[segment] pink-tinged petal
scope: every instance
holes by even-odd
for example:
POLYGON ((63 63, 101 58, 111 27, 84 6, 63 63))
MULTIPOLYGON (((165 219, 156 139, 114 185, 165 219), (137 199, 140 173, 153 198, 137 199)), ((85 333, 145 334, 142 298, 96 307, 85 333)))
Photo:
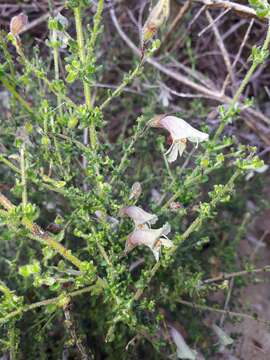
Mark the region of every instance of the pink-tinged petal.
POLYGON ((174 116, 166 116, 160 120, 160 125, 165 129, 170 132, 171 135, 174 141, 177 140, 182 139, 186 139, 190 131, 189 127, 191 127, 189 124, 182 119, 178 118, 174 116))
POLYGON ((120 210, 120 216, 124 216, 125 215, 131 218, 134 222, 135 226, 137 226, 142 225, 147 223, 151 224, 155 224, 158 219, 158 217, 154 214, 149 213, 140 208, 136 206, 127 206, 129 207, 125 207, 120 210))
POLYGON ((188 139, 189 141, 198 143, 203 141, 207 141, 209 139, 209 135, 198 130, 194 128, 188 123, 184 120, 180 118, 173 116, 166 116, 162 118, 158 118, 157 122, 158 122, 159 126, 162 127, 168 131, 171 135, 174 141, 182 139, 188 139))

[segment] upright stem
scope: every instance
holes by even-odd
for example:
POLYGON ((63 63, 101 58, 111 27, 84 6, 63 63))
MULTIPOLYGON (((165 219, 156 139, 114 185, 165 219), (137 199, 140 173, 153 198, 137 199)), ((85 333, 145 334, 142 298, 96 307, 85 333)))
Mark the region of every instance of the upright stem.
POLYGON ((23 208, 24 210, 27 204, 27 178, 25 164, 25 144, 23 143, 20 150, 20 158, 21 176, 21 180, 23 189, 22 192, 22 202, 23 208))
MULTIPOLYGON (((78 7, 74 9, 75 23, 76 24, 77 40, 80 60, 83 66, 86 65, 87 60, 85 51, 84 40, 83 30, 82 26, 81 9, 82 8, 78 7)), ((86 106, 89 111, 92 109, 91 98, 91 94, 90 87, 87 82, 83 80, 84 93, 86 106)), ((96 134, 95 125, 92 119, 91 120, 90 126, 89 128, 90 144, 92 148, 92 149, 96 149, 97 142, 96 138, 96 134)))
MULTIPOLYGON (((57 44, 57 33, 55 29, 53 29, 52 32, 53 53, 54 61, 55 80, 59 80, 60 79, 59 66, 59 50, 57 44)), ((57 95, 57 102, 58 108, 61 114, 62 109, 61 108, 61 95, 59 92, 57 95)))

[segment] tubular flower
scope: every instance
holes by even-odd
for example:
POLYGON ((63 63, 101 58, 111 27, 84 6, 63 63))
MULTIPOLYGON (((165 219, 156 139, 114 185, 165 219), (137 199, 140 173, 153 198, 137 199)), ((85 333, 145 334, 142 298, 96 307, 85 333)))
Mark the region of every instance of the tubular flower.
POLYGON ((125 247, 125 252, 126 254, 132 250, 136 247, 142 245, 149 247, 153 253, 154 256, 157 262, 160 256, 161 250, 161 246, 168 248, 172 247, 173 245, 172 241, 165 236, 170 232, 170 226, 167 222, 162 228, 156 229, 151 229, 146 227, 141 229, 135 229, 128 237, 125 247))
POLYGON ((135 225, 135 228, 139 227, 143 227, 144 225, 155 224, 158 219, 156 215, 149 213, 145 211, 139 207, 135 206, 129 206, 121 209, 119 213, 120 216, 126 216, 130 217, 133 221, 135 225))
POLYGON ((196 143, 196 148, 200 142, 209 140, 209 135, 198 130, 194 128, 184 120, 180 118, 173 116, 159 115, 155 117, 150 121, 150 127, 164 128, 169 132, 171 136, 173 141, 171 146, 166 153, 169 162, 173 162, 177 159, 178 153, 181 157, 186 147, 187 140, 196 143))

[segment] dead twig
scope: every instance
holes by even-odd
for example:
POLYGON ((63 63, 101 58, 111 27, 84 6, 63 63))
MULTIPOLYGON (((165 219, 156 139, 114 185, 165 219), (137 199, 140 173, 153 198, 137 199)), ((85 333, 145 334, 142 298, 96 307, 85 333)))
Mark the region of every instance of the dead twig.
POLYGON ((222 54, 224 61, 226 67, 232 81, 234 84, 234 76, 232 68, 232 63, 231 65, 230 57, 225 46, 215 21, 213 19, 209 11, 207 9, 206 11, 206 16, 213 30, 216 40, 218 46, 222 54))
POLYGON ((201 3, 210 8, 218 8, 229 9, 235 11, 240 14, 246 16, 258 18, 255 10, 248 6, 229 1, 223 0, 193 0, 196 2, 201 3))

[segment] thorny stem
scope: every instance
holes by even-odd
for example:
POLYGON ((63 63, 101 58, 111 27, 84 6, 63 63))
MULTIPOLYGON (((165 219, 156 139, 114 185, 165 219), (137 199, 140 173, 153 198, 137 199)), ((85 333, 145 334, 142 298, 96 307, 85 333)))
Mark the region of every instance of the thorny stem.
MULTIPOLYGON (((84 38, 82 25, 81 10, 81 9, 82 8, 78 7, 74 9, 75 23, 76 24, 77 40, 80 60, 82 64, 82 66, 86 66, 87 58, 85 53, 84 38)), ((97 139, 95 125, 93 122, 93 118, 91 116, 91 121, 89 129, 90 143, 91 147, 95 150, 97 145, 97 139)), ((92 110, 91 98, 91 94, 90 87, 86 81, 84 80, 83 82, 85 101, 88 111, 92 110)))
MULTIPOLYGON (((41 229, 39 226, 26 218, 22 218, 22 224, 26 229, 30 231, 32 235, 31 238, 40 241, 45 242, 47 246, 48 246, 54 250, 71 263, 79 269, 83 269, 83 264, 76 256, 72 255, 71 251, 67 249, 62 245, 50 236, 50 234, 41 229)), ((0 192, 0 203, 8 212, 16 207, 0 192)))
MULTIPOLYGON (((55 79, 57 82, 60 78, 59 65, 59 49, 57 45, 57 32, 54 28, 52 31, 53 57, 54 57, 54 65, 55 79)), ((56 150, 56 154, 58 158, 59 162, 63 169, 63 162, 57 139, 55 136, 53 136, 54 144, 56 150)), ((61 103, 62 105, 62 96, 59 92, 56 96, 57 98, 57 107, 61 116, 62 113, 62 108, 61 103)), ((54 119, 52 115, 51 120, 51 125, 53 133, 55 133, 55 130, 54 119)))

